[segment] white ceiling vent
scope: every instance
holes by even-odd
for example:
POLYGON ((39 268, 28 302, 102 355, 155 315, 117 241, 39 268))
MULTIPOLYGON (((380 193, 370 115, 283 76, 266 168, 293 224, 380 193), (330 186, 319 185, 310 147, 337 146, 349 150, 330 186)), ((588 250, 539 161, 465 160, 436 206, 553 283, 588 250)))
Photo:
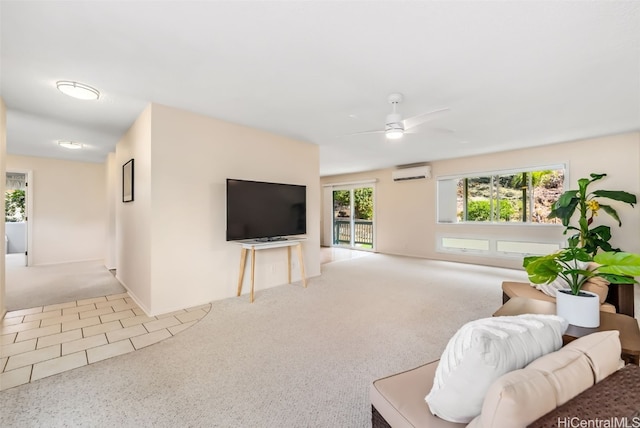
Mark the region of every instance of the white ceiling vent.
POLYGON ((397 169, 392 172, 392 177, 393 181, 401 181, 423 179, 427 179, 431 178, 431 167, 427 165, 425 166, 421 166, 405 168, 397 169))

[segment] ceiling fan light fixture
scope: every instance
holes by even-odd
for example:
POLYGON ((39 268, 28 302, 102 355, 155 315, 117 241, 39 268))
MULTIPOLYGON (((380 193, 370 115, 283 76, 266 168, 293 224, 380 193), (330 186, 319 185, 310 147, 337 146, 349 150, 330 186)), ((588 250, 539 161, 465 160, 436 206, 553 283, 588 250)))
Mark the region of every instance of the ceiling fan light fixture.
MULTIPOLYGON (((392 112, 387 115, 384 129, 380 129, 355 133, 347 135, 379 134, 384 133, 387 140, 400 140, 405 133, 415 133, 415 128, 422 124, 430 119, 432 115, 445 111, 450 110, 448 107, 435 110, 404 119, 401 114, 397 111, 398 104, 402 102, 403 98, 402 94, 398 93, 389 94, 388 101, 392 106, 392 112)), ((445 132, 452 133, 452 130, 442 129, 445 132)), ((350 115, 350 117, 355 117, 355 115, 350 115)))
POLYGON ((86 100, 98 100, 100 96, 100 92, 96 89, 88 85, 83 84, 78 82, 70 81, 57 81, 56 85, 59 91, 66 95, 73 97, 77 99, 86 100))
POLYGON ((386 120, 385 133, 387 139, 396 140, 402 138, 404 131, 404 126, 402 122, 402 116, 395 111, 396 104, 402 99, 400 94, 391 94, 389 101, 393 104, 394 111, 386 116, 386 120), (392 96, 400 97, 392 100, 392 96))
MULTIPOLYGON (((385 127, 385 135, 387 139, 396 140, 401 138, 404 134, 404 127, 401 121, 394 122, 392 121, 388 121, 385 127)), ((392 119, 394 115, 389 115, 387 119, 392 119)))
POLYGON ((64 148, 74 150, 82 149, 83 148, 83 144, 81 143, 69 141, 58 141, 58 145, 64 148))
POLYGON ((400 128, 392 128, 385 131, 386 138, 389 139, 396 140, 401 138, 404 134, 404 130, 400 128))

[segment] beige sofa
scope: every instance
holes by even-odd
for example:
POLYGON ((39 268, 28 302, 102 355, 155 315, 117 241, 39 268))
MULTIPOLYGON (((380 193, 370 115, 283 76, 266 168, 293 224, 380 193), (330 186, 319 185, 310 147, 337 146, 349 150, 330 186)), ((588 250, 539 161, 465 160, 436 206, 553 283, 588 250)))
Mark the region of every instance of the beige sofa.
MULTIPOLYGON (((448 428, 468 426, 474 428, 512 428, 525 427, 537 420, 614 373, 623 366, 620 357, 621 349, 617 330, 591 334, 575 340, 559 350, 540 357, 523 369, 512 371, 495 380, 485 395, 481 414, 467 425, 449 422, 432 415, 424 399, 431 389, 438 360, 417 368, 377 380, 370 386, 370 397, 372 408, 372 427, 377 428, 390 427, 399 428, 448 428)), ((640 367, 632 366, 637 369, 636 377, 640 380, 640 367)), ((640 404, 636 402, 633 406, 638 406, 640 412, 640 404)))

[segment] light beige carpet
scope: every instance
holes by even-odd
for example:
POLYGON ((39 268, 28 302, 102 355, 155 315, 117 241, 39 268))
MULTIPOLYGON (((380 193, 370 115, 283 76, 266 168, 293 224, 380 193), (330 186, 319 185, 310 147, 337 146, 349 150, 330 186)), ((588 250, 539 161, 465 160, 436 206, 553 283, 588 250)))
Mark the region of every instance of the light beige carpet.
POLYGON ((367 257, 326 264, 320 277, 311 278, 305 290, 299 283, 257 292, 255 304, 249 304, 247 296, 214 302, 210 313, 194 326, 176 336, 137 352, 107 360, 4 391, 0 395, 0 427, 109 426, 134 427, 370 427, 369 386, 373 380, 438 358, 451 335, 465 322, 490 315, 501 306, 501 281, 525 279, 521 271, 374 254, 367 257))
POLYGON ((7 311, 29 308, 121 293, 126 291, 116 278, 108 271, 101 261, 90 261, 27 267, 12 261, 7 264, 6 275, 6 290, 5 299, 7 311))

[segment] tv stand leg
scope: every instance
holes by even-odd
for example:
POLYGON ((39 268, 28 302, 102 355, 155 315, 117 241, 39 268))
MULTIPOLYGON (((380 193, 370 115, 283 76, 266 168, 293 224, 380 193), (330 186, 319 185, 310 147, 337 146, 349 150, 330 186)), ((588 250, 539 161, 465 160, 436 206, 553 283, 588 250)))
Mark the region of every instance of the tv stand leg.
POLYGON ((302 250, 302 246, 299 242, 296 246, 297 250, 300 268, 301 276, 302 281, 305 288, 307 287, 305 271, 302 250))
POLYGON ((240 261, 239 276, 238 285, 237 296, 239 297, 241 294, 243 282, 244 274, 246 263, 246 261, 247 249, 243 248, 241 248, 241 256, 240 261))
POLYGON ((288 284, 291 284, 291 246, 287 247, 287 257, 288 275, 288 284))
POLYGON ((255 247, 251 247, 251 288, 250 299, 250 303, 253 303, 254 299, 254 288, 255 258, 255 247))

